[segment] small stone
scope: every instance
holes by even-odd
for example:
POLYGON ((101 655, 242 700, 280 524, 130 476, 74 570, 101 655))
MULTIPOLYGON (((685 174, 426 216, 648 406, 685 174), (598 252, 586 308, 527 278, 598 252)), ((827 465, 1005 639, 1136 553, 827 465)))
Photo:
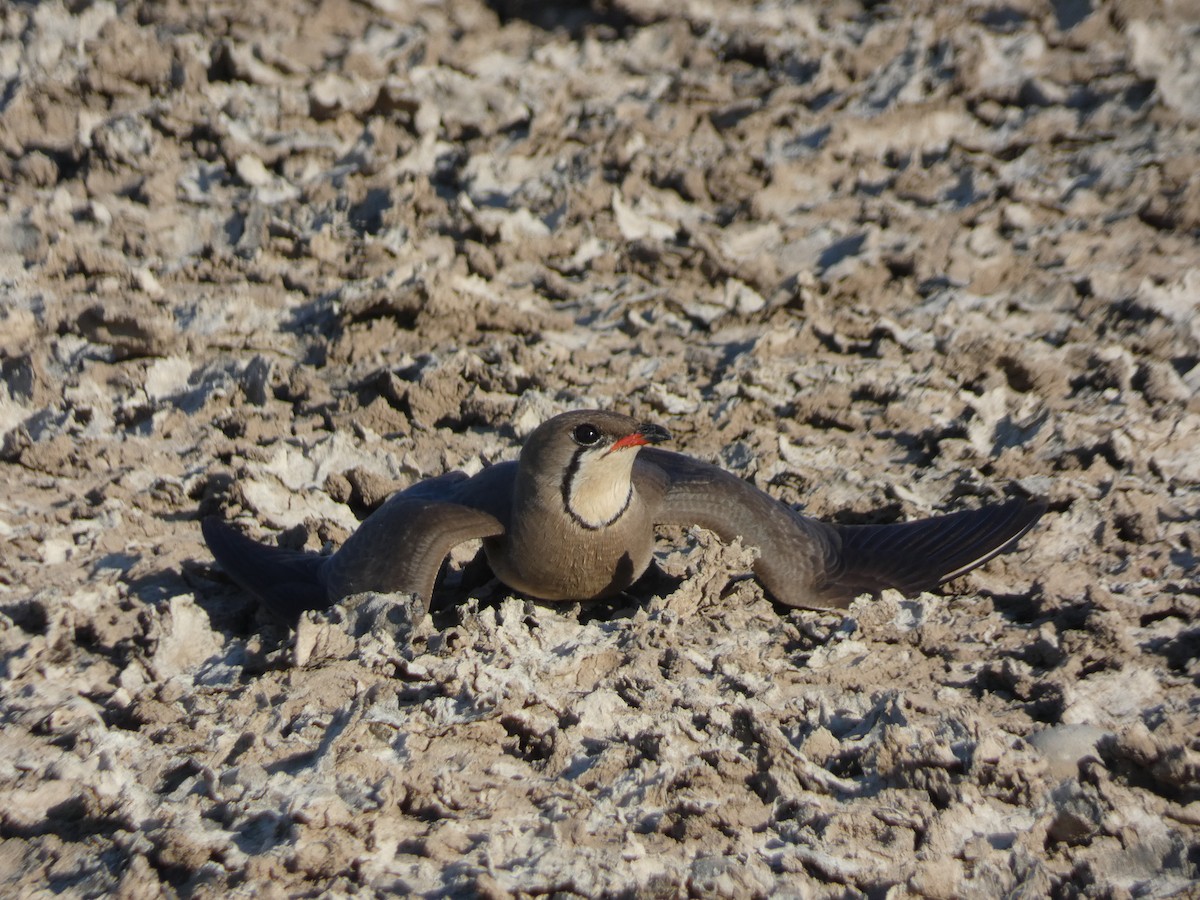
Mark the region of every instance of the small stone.
POLYGON ((1048 773, 1057 778, 1074 777, 1078 772, 1078 764, 1086 758, 1095 756, 1099 742, 1105 738, 1111 736, 1111 732, 1099 727, 1085 724, 1063 724, 1044 729, 1029 736, 1028 741, 1046 760, 1048 773))

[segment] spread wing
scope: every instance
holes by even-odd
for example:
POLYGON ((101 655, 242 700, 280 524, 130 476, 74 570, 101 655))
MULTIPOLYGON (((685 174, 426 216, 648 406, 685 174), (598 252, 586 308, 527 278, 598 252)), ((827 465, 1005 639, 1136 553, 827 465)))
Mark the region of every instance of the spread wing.
POLYGON ((416 593, 427 606, 440 566, 453 546, 468 540, 503 534, 513 476, 502 466, 493 466, 472 479, 458 471, 419 483, 391 497, 365 521, 334 555, 326 557, 259 544, 216 519, 206 519, 201 527, 213 555, 230 576, 276 613, 293 618, 306 609, 325 608, 345 596, 365 591, 416 593))
POLYGON ((643 449, 639 456, 654 470, 642 475, 651 492, 662 495, 656 521, 661 524, 700 525, 728 541, 740 535, 747 546, 757 546, 761 553, 753 571, 772 594, 785 605, 808 608, 844 608, 858 595, 893 588, 908 594, 920 593, 971 570, 1008 549, 1033 525, 1047 508, 1042 500, 1019 500, 906 523, 862 526, 833 526, 804 516, 737 477, 717 467, 670 451, 643 449))
POLYGON ((636 477, 649 483, 658 481, 661 486, 650 489, 662 491, 655 524, 696 525, 715 532, 725 542, 741 537, 745 545, 757 547, 761 553, 753 568, 756 576, 779 601, 790 606, 820 608, 832 605, 820 595, 827 571, 836 566, 840 551, 840 537, 833 527, 804 516, 740 478, 716 466, 677 453, 653 448, 642 448, 638 462, 653 468, 658 473, 637 471, 636 477))
POLYGON ((451 549, 465 541, 504 534, 516 464, 504 464, 486 469, 473 479, 456 472, 423 482, 391 498, 365 520, 359 528, 327 562, 322 576, 330 601, 365 591, 392 592, 403 591, 415 593, 427 607, 440 566, 451 549))

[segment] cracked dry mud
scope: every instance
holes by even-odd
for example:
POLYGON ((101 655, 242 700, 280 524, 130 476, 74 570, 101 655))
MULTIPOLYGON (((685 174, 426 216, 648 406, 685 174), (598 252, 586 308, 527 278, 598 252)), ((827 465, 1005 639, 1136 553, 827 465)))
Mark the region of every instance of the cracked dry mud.
POLYGON ((936 4, 645 2, 86 2, 0 5, 0 889, 7 896, 559 895, 848 898, 1195 897, 1200 869, 1200 246, 1200 10, 1137 0, 936 4), (313 549, 342 540, 391 490, 420 478, 509 458, 544 417, 591 404, 669 425, 678 449, 724 465, 785 501, 839 521, 893 521, 961 508, 1016 491, 1046 495, 1052 510, 1015 552, 931 595, 857 602, 845 616, 779 609, 744 572, 749 551, 695 533, 666 536, 657 573, 620 601, 584 606, 514 599, 457 551, 430 620, 412 626, 402 598, 362 596, 291 627, 266 617, 209 562, 197 521, 221 513, 258 537, 313 549))

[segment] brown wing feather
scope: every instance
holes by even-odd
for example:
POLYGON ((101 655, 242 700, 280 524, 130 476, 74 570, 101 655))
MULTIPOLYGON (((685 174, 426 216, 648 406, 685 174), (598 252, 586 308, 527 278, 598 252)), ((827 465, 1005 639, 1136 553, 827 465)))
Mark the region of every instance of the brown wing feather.
POLYGON ((1046 509, 1044 500, 1015 499, 1004 503, 903 523, 861 526, 837 526, 843 544, 837 568, 829 573, 823 595, 831 601, 847 603, 859 594, 893 588, 910 595, 928 590, 977 567, 1007 550, 1037 522, 1046 509))
POLYGON ((294 618, 305 610, 323 608, 329 605, 329 599, 321 580, 321 574, 326 558, 313 554, 262 544, 246 536, 221 520, 211 516, 204 519, 201 524, 203 535, 214 557, 226 574, 246 590, 258 597, 264 606, 280 616, 294 618))
POLYGON ((331 601, 362 591, 394 592, 405 591, 415 593, 426 606, 432 593, 436 577, 444 559, 453 547, 469 540, 504 534, 504 524, 492 513, 456 501, 459 491, 451 493, 455 500, 433 499, 428 495, 404 493, 396 495, 376 510, 326 563, 322 576, 331 601))
POLYGON ((725 541, 741 536, 745 545, 758 547, 761 554, 753 569, 766 588, 783 604, 807 608, 845 608, 858 595, 893 588, 910 595, 933 588, 984 563, 1008 549, 1033 526, 1046 509, 1044 500, 1019 500, 911 522, 869 526, 833 526, 804 516, 744 481, 715 466, 668 451, 648 449, 640 453, 649 470, 641 475, 648 488, 662 498, 655 518, 658 524, 695 524, 715 532, 725 541))
POLYGON ((779 601, 792 607, 821 608, 831 605, 819 595, 827 570, 837 562, 841 538, 833 527, 804 516, 745 481, 716 466, 676 453, 648 447, 639 453, 639 463, 650 470, 634 468, 640 491, 644 482, 662 497, 655 515, 656 524, 698 525, 714 532, 725 542, 741 537, 745 545, 759 548, 760 556, 754 565, 754 574, 779 601))
POLYGON ((427 607, 439 568, 452 547, 464 541, 503 534, 511 501, 512 469, 503 465, 491 467, 473 478, 456 471, 418 483, 389 499, 359 527, 334 555, 326 557, 259 544, 214 518, 202 522, 203 534, 216 559, 231 577, 278 614, 295 617, 305 610, 323 608, 350 594, 367 591, 416 593, 427 607))

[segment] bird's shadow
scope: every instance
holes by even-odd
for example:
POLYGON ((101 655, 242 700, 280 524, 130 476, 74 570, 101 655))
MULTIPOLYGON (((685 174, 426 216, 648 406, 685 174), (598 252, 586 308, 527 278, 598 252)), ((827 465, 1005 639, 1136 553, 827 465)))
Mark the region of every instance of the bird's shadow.
POLYGON ((545 31, 564 33, 573 40, 580 40, 590 34, 618 34, 639 25, 638 20, 622 10, 615 4, 596 4, 580 3, 575 0, 488 0, 487 4, 503 24, 513 20, 522 20, 545 31))
POLYGON ((611 597, 584 601, 548 601, 522 594, 511 589, 495 578, 484 554, 481 550, 474 559, 457 572, 443 567, 431 600, 429 612, 434 625, 439 631, 462 624, 468 607, 478 610, 498 608, 509 596, 519 596, 534 606, 561 615, 573 615, 581 625, 632 618, 654 598, 668 595, 676 590, 685 579, 667 574, 653 560, 645 572, 625 590, 611 597), (470 600, 476 601, 472 607, 470 600))
POLYGON ((263 631, 262 624, 281 621, 280 617, 265 609, 259 601, 236 584, 210 563, 189 560, 183 562, 179 570, 168 569, 148 574, 144 578, 128 581, 131 593, 147 604, 161 603, 181 594, 191 594, 195 603, 208 615, 210 627, 230 637, 245 638, 255 633, 263 631))

